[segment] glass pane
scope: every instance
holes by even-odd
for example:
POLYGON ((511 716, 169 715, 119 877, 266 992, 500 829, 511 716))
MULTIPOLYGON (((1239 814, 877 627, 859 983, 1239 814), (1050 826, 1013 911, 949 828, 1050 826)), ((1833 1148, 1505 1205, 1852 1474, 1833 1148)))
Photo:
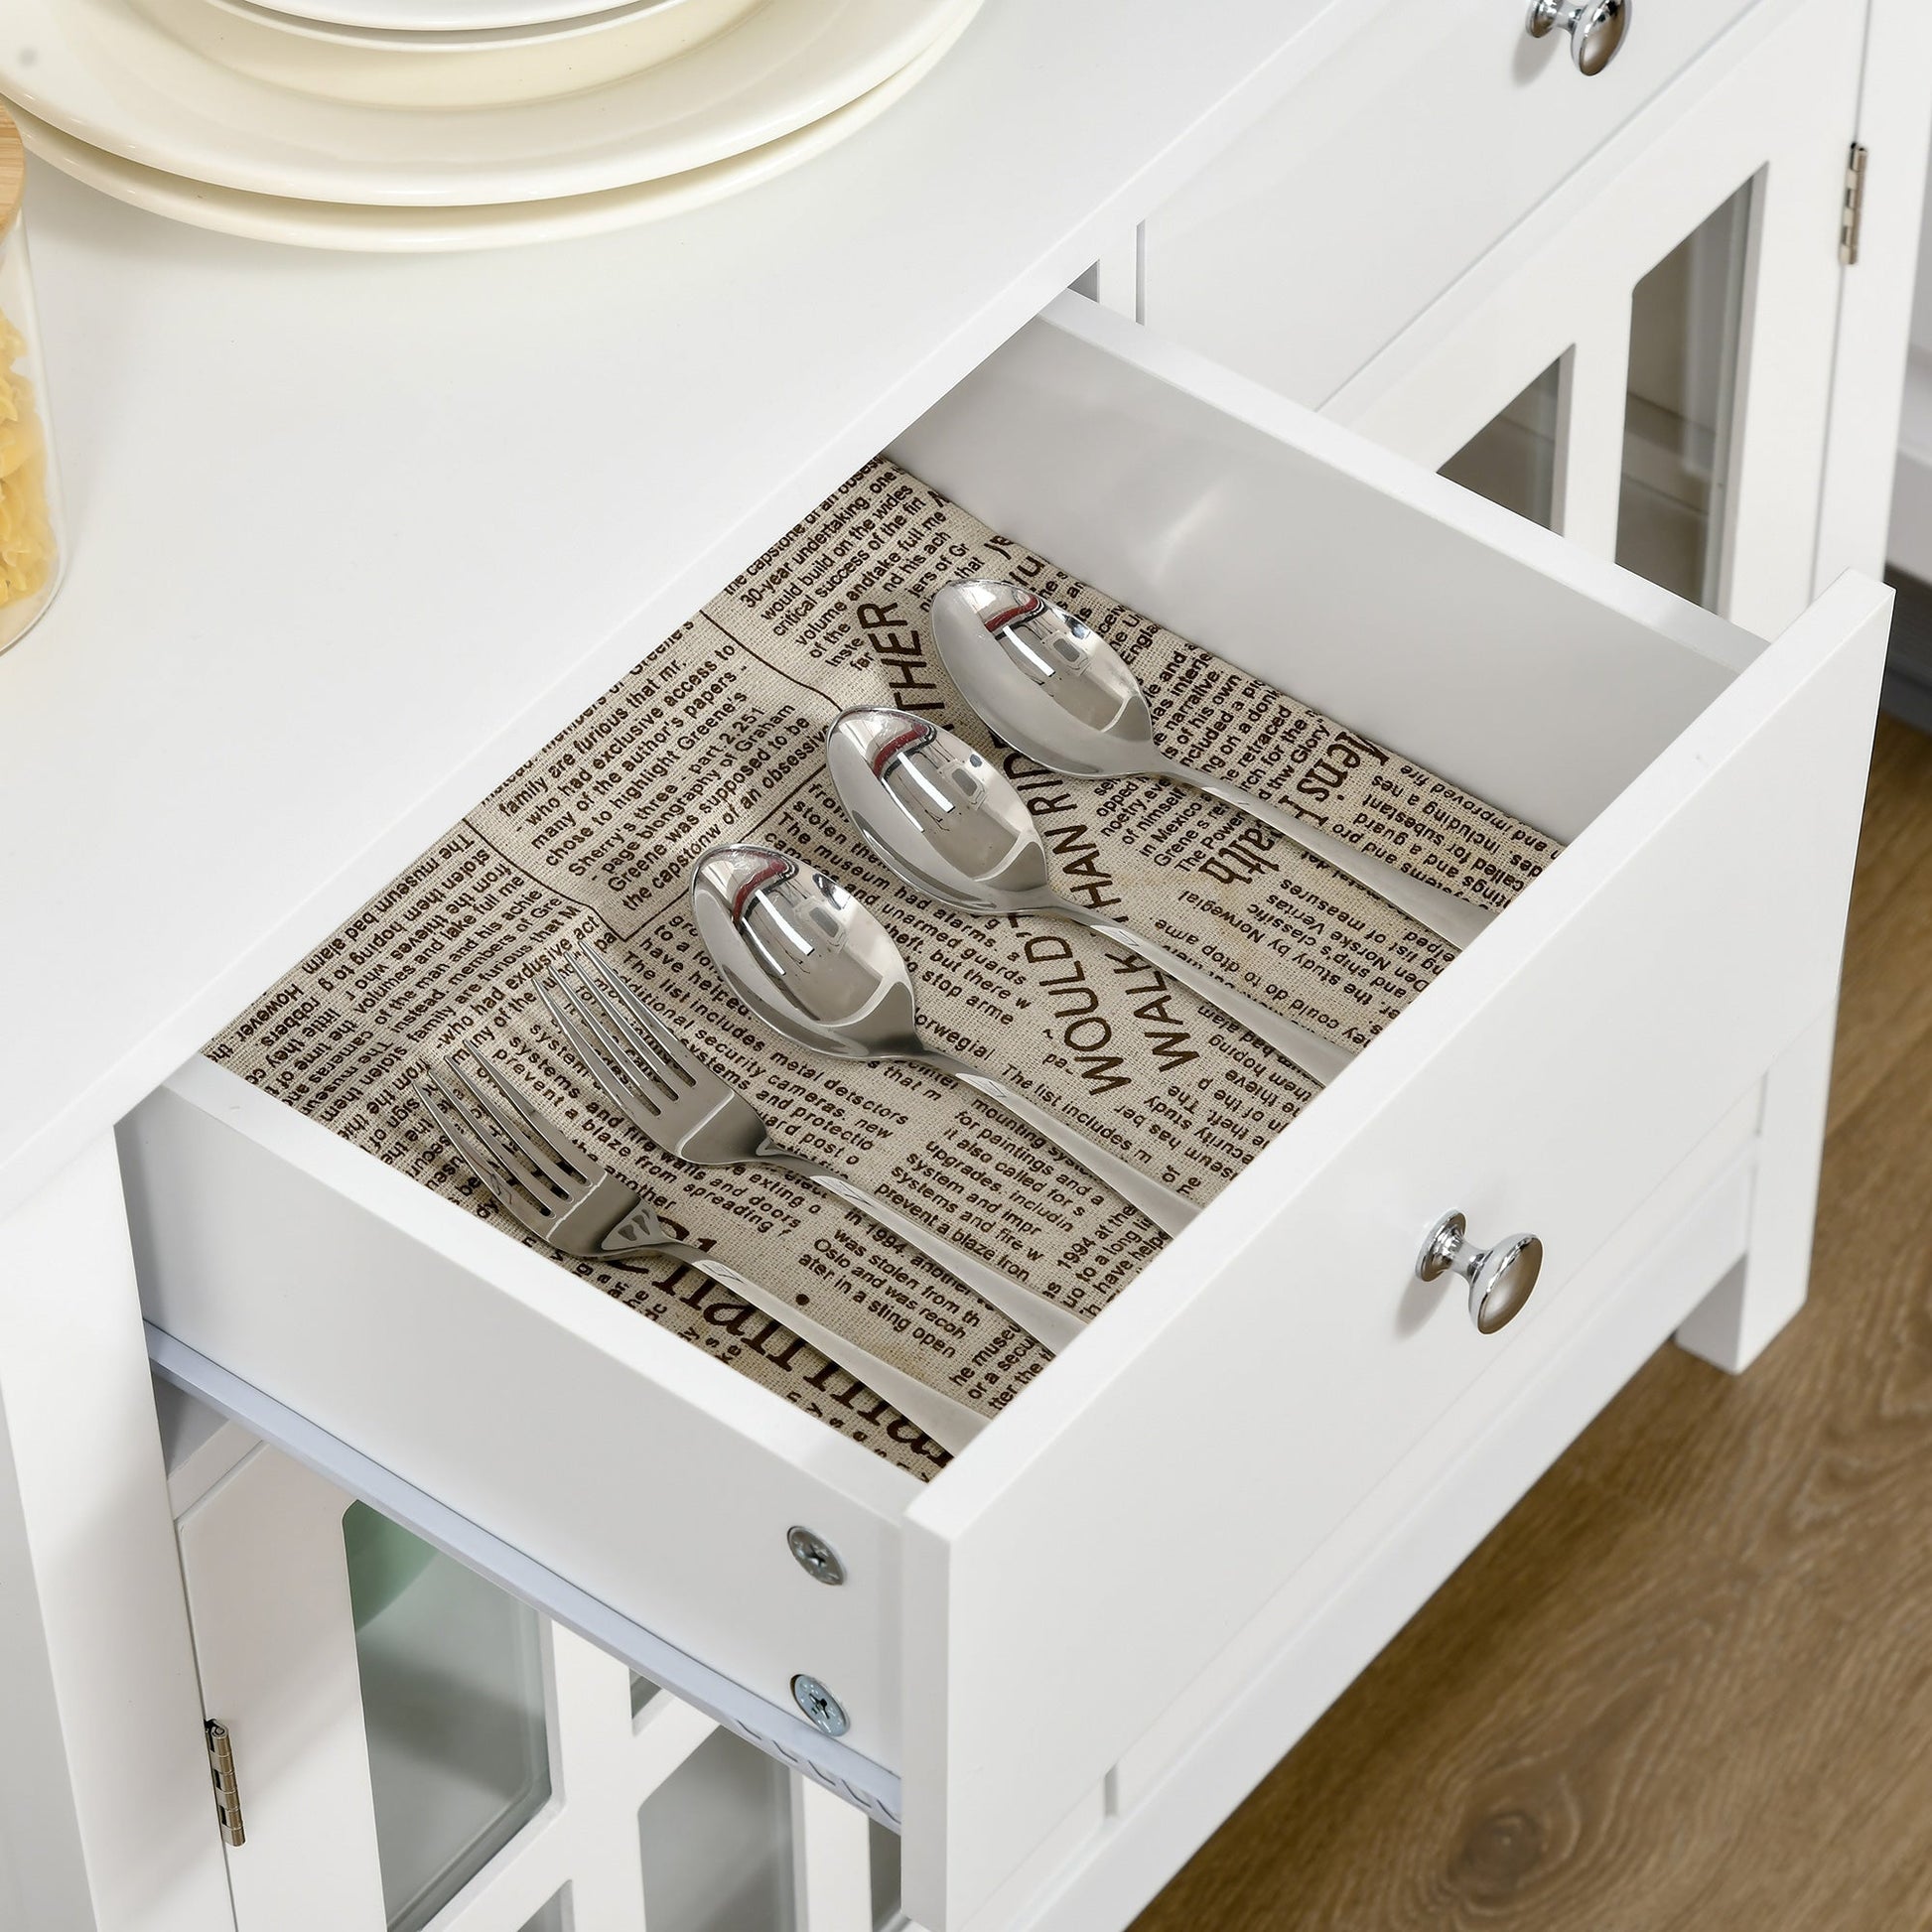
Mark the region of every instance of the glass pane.
POLYGON ((1562 359, 1545 370, 1498 415, 1442 467, 1443 476, 1547 528, 1554 523, 1556 462, 1562 359))
POLYGON ((520 1928, 518 1932, 572 1932, 565 1912, 568 1887, 553 1896, 545 1905, 520 1928))
POLYGON ((1748 183, 1645 276, 1633 293, 1631 342, 1616 558, 1620 564, 1681 595, 1715 609, 1719 600, 1740 341, 1751 189, 1748 183))
POLYGON ((639 1716, 645 1707, 659 1692, 660 1687, 633 1671, 630 1678, 630 1707, 633 1721, 639 1716))
POLYGON ((638 1818, 648 1932, 791 1932, 794 1925, 789 1781, 781 1765, 722 1728, 715 1733, 645 1801, 638 1818))
POLYGON ((344 1523, 387 1924, 395 1932, 416 1932, 536 1813, 550 1794, 538 1619, 533 1610, 359 1502, 346 1511, 344 1523))
POLYGON ((899 1921, 901 1916, 900 1843, 898 1835, 875 1821, 869 1819, 871 1883, 875 1932, 883 1932, 899 1921))

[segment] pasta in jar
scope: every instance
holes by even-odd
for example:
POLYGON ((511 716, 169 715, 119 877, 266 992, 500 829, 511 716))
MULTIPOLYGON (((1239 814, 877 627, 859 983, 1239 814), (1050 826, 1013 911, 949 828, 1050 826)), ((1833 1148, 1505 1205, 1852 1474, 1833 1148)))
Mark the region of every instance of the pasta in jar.
POLYGON ((21 211, 25 172, 24 151, 16 124, 0 109, 0 650, 19 639, 44 611, 57 587, 62 560, 58 508, 35 315, 21 211))
POLYGON ((46 451, 32 385, 18 367, 26 349, 23 336, 0 311, 0 607, 35 598, 49 587, 55 554, 48 507, 46 451))

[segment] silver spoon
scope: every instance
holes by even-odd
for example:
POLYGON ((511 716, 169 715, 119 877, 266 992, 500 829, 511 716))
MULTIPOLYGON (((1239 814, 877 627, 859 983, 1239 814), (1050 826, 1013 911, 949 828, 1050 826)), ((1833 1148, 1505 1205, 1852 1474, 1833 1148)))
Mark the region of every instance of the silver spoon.
POLYGON ((1371 890, 1414 921, 1459 947, 1468 945, 1495 917, 1491 909, 1475 906, 1357 848, 1238 785, 1179 763, 1159 751, 1145 695, 1133 673, 1108 642, 1070 613, 1010 583, 981 580, 946 587, 933 598, 930 615, 935 645, 947 672, 969 705, 1001 739, 1048 769, 1075 776, 1147 775, 1183 783, 1248 812, 1294 843, 1371 890))
POLYGON ((1127 947, 1276 1048, 1297 1067, 1323 1085, 1333 1080, 1354 1056, 1349 1049, 1305 1029, 1114 918, 1053 892, 1044 843, 1020 794, 1006 776, 958 738, 913 715, 882 707, 843 712, 828 732, 826 762, 841 801, 861 833, 896 873, 920 890, 958 909, 992 915, 1035 913, 1073 920, 1127 947))
POLYGON ((715 964, 740 999, 773 1034, 810 1051, 864 1062, 908 1061, 964 1082, 1068 1155, 1168 1233, 1178 1233, 1195 1218, 1198 1208, 1125 1160, 964 1060, 927 1044, 918 1034, 915 996, 908 969, 893 938, 867 907, 835 881, 770 848, 746 844, 716 846, 699 861, 690 886, 696 923, 715 964))

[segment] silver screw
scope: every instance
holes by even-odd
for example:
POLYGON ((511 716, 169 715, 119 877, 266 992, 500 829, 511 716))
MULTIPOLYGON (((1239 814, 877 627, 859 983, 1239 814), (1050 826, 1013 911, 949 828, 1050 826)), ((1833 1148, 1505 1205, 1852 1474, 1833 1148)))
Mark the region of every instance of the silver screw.
POLYGON ((791 1554, 803 1570, 817 1582, 834 1587, 842 1585, 846 1579, 846 1571, 838 1554, 825 1540, 804 1526, 793 1526, 787 1532, 787 1543, 791 1554))
POLYGON ((836 1737, 843 1735, 849 1728, 849 1720, 843 1707, 824 1685, 810 1675, 798 1674, 790 1681, 794 1700, 805 1717, 826 1735, 836 1737))

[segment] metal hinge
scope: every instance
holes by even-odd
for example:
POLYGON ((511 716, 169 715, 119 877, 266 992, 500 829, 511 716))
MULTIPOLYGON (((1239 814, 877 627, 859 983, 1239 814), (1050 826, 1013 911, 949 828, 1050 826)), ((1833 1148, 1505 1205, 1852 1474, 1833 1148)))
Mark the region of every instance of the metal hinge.
POLYGON ((238 1847, 244 1843, 245 1837, 231 1742, 226 1726, 217 1721, 207 1720, 205 1726, 207 1751, 221 1837, 227 1846, 238 1847))
POLYGON ((1865 147, 1855 142, 1851 147, 1846 172, 1840 229, 1839 253, 1842 264, 1849 266, 1859 262, 1868 154, 1865 147))

